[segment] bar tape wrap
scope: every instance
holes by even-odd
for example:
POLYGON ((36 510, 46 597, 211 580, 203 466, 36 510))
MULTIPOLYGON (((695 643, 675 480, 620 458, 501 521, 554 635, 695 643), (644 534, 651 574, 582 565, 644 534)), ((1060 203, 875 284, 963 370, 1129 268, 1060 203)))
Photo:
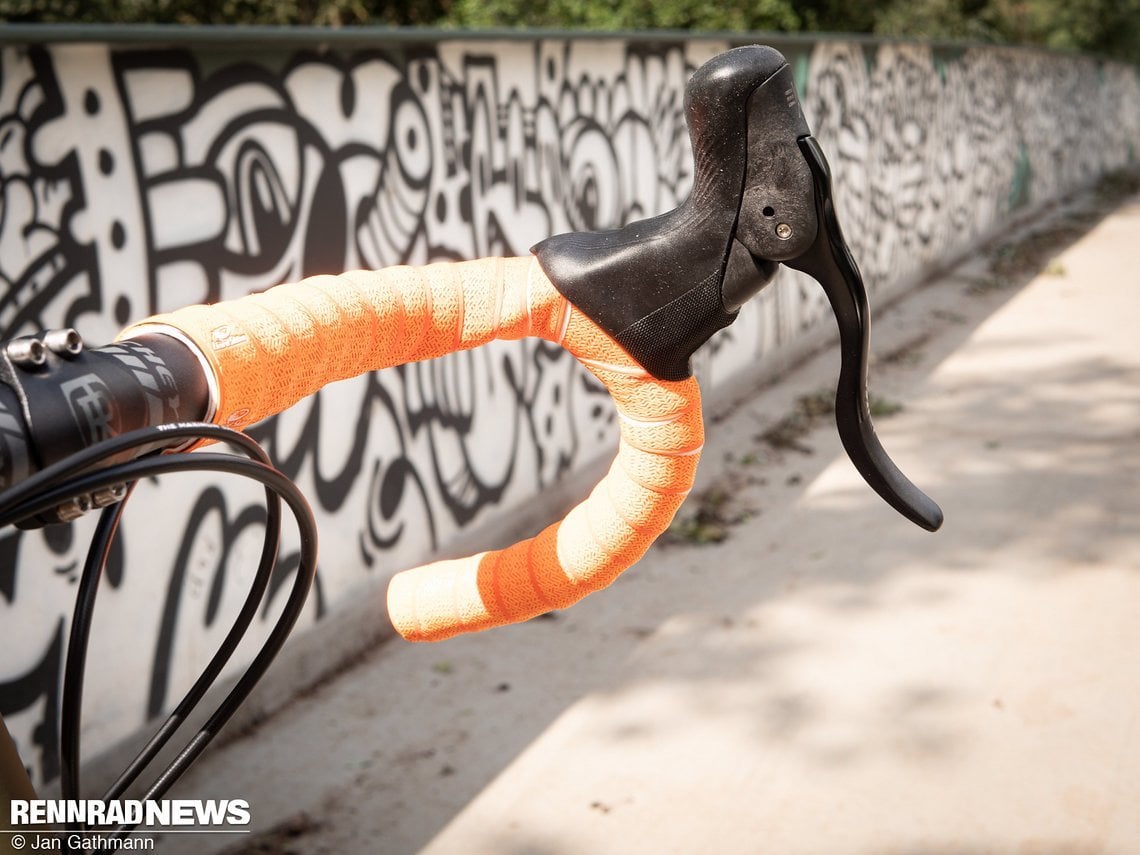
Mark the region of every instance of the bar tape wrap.
POLYGON ((213 306, 198 305, 153 317, 124 330, 120 338, 172 328, 197 345, 214 372, 219 396, 214 422, 240 429, 281 411, 330 382, 503 339, 537 336, 564 346, 608 389, 618 409, 621 437, 617 456, 607 475, 581 504, 537 535, 505 549, 425 565, 396 574, 388 588, 388 612, 394 627, 408 641, 435 640, 527 619, 569 605, 607 585, 638 560, 668 526, 693 483, 703 441, 700 395, 695 378, 674 382, 655 380, 604 332, 558 294, 534 258, 491 259, 319 276, 213 306))

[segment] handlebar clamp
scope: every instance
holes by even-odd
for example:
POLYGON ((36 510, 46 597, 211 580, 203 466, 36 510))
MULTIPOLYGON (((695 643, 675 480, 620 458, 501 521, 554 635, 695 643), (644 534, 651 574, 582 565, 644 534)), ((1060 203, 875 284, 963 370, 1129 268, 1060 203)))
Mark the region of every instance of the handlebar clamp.
MULTIPOLYGON (((182 365, 169 346, 154 348, 145 340, 121 342, 103 348, 88 349, 75 329, 56 329, 12 340, 0 349, 0 491, 76 452, 133 429, 176 421, 197 414, 204 380, 182 365)), ((113 505, 125 496, 124 484, 73 499, 17 524, 24 529, 72 521, 90 510, 113 505)), ((145 450, 156 450, 166 446, 157 445, 145 450)))

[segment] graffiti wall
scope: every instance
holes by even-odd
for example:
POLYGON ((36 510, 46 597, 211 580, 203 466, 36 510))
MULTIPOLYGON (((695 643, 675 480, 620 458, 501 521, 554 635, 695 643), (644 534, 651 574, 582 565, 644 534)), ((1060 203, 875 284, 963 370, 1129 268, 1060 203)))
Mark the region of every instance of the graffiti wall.
MULTIPOLYGON (((67 45, 0 46, 0 338, 50 327, 76 326, 89 341, 105 342, 127 321, 194 302, 231 298, 315 273, 525 252, 552 232, 610 227, 667 210, 686 197, 693 175, 682 101, 687 75, 728 43, 597 40, 448 41, 339 49, 229 49, 204 35, 201 46, 67 45)), ((1140 84, 1134 69, 1077 58, 980 48, 949 55, 914 46, 834 42, 779 44, 793 64, 810 123, 833 161, 842 224, 873 291, 892 288, 971 246, 1018 206, 1043 202, 1133 159, 1140 136, 1140 84)), ((338 607, 442 549, 457 535, 513 512, 616 445, 616 427, 607 396, 563 351, 545 343, 523 340, 345 381, 251 431, 311 499, 323 533, 318 583, 304 622, 335 619, 338 607)), ((101 592, 85 705, 85 746, 97 752, 175 703, 225 634, 256 562, 264 520, 259 492, 211 476, 139 484, 101 592)), ((0 712, 40 780, 58 774, 56 734, 63 652, 90 522, 0 536, 0 712)), ((822 293, 810 279, 783 275, 698 357, 701 377, 716 386, 829 317, 822 293)), ((297 546, 286 540, 285 578, 297 546)))

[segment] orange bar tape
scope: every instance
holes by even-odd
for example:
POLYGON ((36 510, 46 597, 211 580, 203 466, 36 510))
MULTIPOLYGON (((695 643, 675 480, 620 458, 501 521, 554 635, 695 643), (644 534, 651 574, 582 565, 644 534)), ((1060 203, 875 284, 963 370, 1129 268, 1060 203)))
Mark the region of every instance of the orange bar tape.
POLYGON ((538 336, 566 347, 609 390, 618 408, 621 437, 617 459, 589 497, 535 537, 501 550, 433 563, 396 574, 388 587, 388 612, 394 627, 408 641, 434 640, 524 620, 568 605, 609 584, 636 561, 668 526, 692 485, 704 437, 696 379, 672 382, 653 379, 615 341, 561 297, 533 258, 495 259, 319 276, 213 306, 194 306, 150 318, 123 331, 121 338, 171 327, 196 344, 214 372, 219 396, 214 421, 240 429, 283 410, 329 383, 370 371, 476 347, 491 340, 538 336))

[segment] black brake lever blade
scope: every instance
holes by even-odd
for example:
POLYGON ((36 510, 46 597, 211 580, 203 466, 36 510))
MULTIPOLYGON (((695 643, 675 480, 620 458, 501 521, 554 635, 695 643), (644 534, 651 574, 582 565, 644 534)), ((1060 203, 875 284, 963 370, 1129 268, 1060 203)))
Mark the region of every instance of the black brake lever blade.
POLYGON ((852 462, 869 485, 889 504, 910 520, 929 531, 936 531, 943 523, 943 514, 939 506, 904 475, 888 456, 874 430, 868 405, 867 376, 869 341, 869 309, 865 287, 860 273, 842 235, 834 207, 829 166, 817 141, 810 135, 797 140, 812 173, 819 227, 814 242, 805 253, 784 263, 813 277, 821 284, 833 309, 840 332, 841 364, 835 404, 836 423, 844 447, 852 462))

